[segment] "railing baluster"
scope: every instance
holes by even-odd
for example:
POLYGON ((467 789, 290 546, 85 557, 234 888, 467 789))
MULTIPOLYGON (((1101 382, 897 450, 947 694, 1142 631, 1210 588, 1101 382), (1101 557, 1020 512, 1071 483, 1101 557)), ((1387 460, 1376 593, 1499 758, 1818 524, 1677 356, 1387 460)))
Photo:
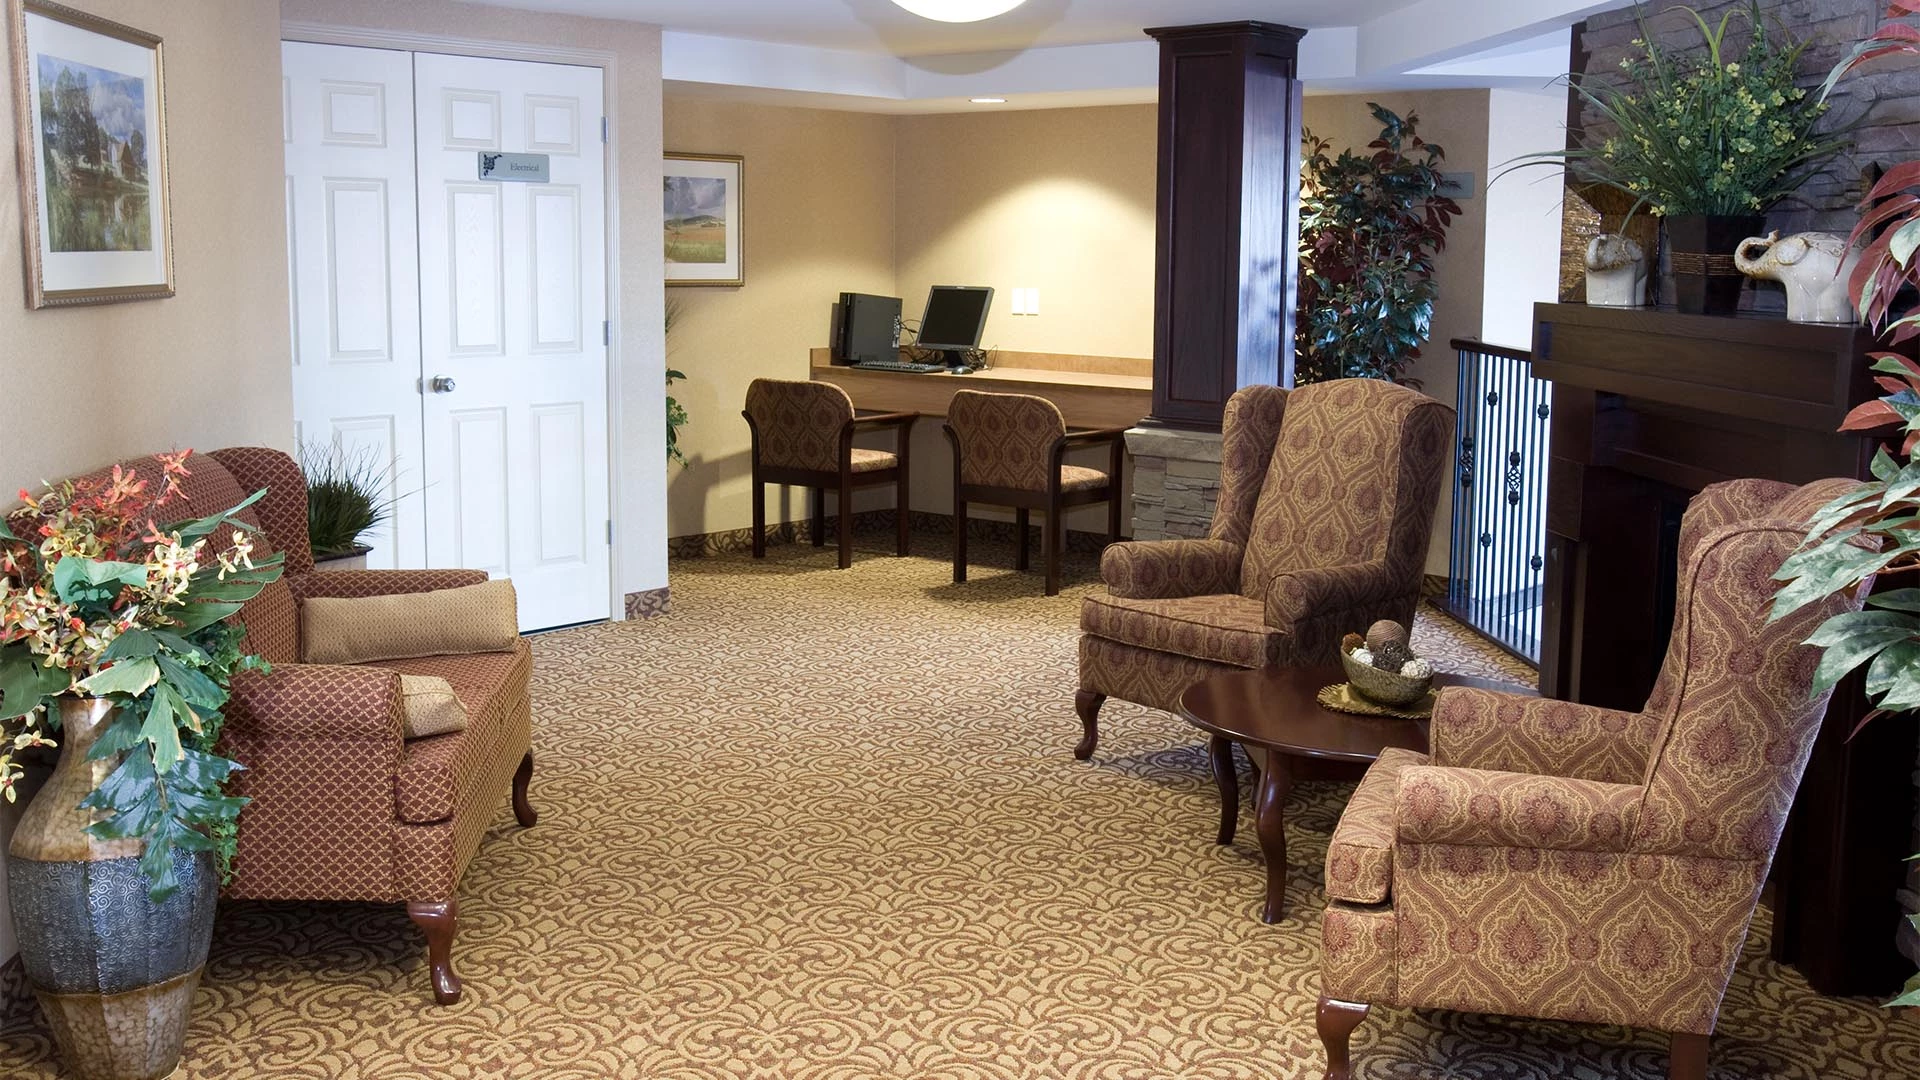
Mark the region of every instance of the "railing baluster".
POLYGON ((1550 424, 1548 385, 1532 377, 1530 352, 1468 340, 1452 341, 1459 357, 1456 397, 1457 413, 1447 607, 1457 618, 1512 653, 1537 665, 1540 645, 1545 493, 1550 424))

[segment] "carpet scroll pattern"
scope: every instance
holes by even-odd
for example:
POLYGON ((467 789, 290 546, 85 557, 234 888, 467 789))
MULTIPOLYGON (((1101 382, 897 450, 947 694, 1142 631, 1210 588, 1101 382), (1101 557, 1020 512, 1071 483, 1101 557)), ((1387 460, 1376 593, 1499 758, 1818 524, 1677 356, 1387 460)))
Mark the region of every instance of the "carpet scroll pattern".
MULTIPOLYGON (((1113 701, 1094 762, 1072 760, 1078 598, 1096 586, 1092 559, 1070 558, 1062 596, 1043 598, 1038 575, 1009 573, 1006 547, 980 550, 969 585, 953 585, 935 541, 919 538, 923 559, 888 559, 865 537, 852 570, 834 570, 832 548, 776 547, 763 565, 733 556, 676 563, 670 616, 543 635, 533 642, 537 828, 518 830, 505 804, 463 883, 457 960, 466 1000, 447 1010, 431 1005, 421 940, 400 909, 366 905, 224 904, 181 1076, 212 1078, 651 1080, 1242 1080, 1320 1076, 1313 1026, 1324 849, 1350 785, 1299 783, 1287 807, 1292 870, 1284 924, 1257 921, 1264 876, 1248 808, 1233 846, 1212 844, 1218 809, 1202 739, 1178 718, 1113 701)), ((1764 910, 1745 949, 1713 1047, 1715 1079, 1920 1076, 1920 1029, 1864 1001, 1823 999, 1766 959, 1764 910)), ((1454 1014, 1377 1010, 1356 1036, 1357 1076, 1369 1079, 1664 1076, 1665 1040, 1651 1033, 1454 1014)), ((62 1075, 36 1008, 14 988, 0 1015, 0 1075, 34 1080, 62 1075)), ((1415 643, 1447 669, 1525 679, 1524 671, 1424 614, 1415 643)))

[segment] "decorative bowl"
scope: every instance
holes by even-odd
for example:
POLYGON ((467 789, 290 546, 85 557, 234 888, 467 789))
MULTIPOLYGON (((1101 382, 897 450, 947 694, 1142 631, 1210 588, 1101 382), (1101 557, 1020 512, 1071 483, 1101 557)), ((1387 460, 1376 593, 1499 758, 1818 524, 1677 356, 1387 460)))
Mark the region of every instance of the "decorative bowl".
POLYGON ((1433 680, 1431 675, 1421 678, 1413 678, 1379 669, 1356 660, 1347 651, 1341 651, 1340 658, 1350 684, 1361 696, 1384 705, 1403 706, 1419 701, 1429 690, 1433 680))

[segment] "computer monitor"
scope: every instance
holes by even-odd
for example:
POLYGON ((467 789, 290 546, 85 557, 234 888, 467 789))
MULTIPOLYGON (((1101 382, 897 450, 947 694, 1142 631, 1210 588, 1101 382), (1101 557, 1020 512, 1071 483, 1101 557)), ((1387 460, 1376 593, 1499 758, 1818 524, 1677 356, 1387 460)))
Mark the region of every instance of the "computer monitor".
POLYGON ((994 291, 991 287, 935 286, 931 289, 916 342, 920 348, 962 353, 979 348, 994 291))
POLYGON ((897 361, 902 302, 899 298, 853 293, 842 293, 838 313, 838 332, 835 343, 835 361, 848 364, 877 361, 897 361))

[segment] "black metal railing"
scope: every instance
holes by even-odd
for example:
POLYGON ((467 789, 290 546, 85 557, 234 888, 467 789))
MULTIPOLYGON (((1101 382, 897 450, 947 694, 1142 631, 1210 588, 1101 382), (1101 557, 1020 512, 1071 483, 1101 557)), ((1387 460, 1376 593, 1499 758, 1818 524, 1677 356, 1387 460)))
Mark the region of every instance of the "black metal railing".
POLYGON ((1530 352, 1458 338, 1450 343, 1459 356, 1456 451, 1447 611, 1515 655, 1537 665, 1540 653, 1542 583, 1545 551, 1545 504, 1551 416, 1549 384, 1533 377, 1530 352))

